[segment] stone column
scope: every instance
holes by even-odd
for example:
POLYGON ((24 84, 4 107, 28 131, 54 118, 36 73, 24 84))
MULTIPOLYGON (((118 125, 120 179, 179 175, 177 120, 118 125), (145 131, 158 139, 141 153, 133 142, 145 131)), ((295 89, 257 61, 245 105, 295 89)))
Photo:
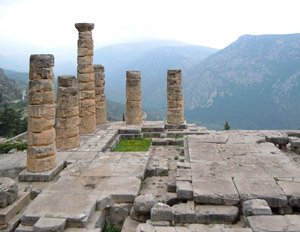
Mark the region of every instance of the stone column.
POLYGON ((56 144, 57 148, 62 149, 67 149, 76 148, 80 146, 79 123, 79 117, 78 94, 78 90, 77 79, 73 76, 58 76, 57 111, 56 134, 56 144))
POLYGON ((93 62, 93 46, 92 31, 94 27, 94 24, 88 23, 76 23, 75 26, 79 33, 78 45, 77 74, 79 91, 80 129, 80 133, 85 134, 90 134, 95 132, 96 128, 95 102, 95 82, 93 62))
POLYGON ((55 139, 56 135, 54 127, 55 121, 55 99, 53 75, 54 57, 53 55, 31 55, 30 58, 29 89, 28 98, 28 112, 29 116, 28 127, 28 137, 27 160, 27 170, 30 172, 44 172, 53 169, 56 165, 56 148, 55 139))
POLYGON ((101 65, 94 65, 95 79, 95 94, 96 114, 96 125, 101 124, 106 122, 107 115, 106 114, 106 100, 104 91, 105 89, 105 80, 104 67, 101 65))
POLYGON ((167 124, 176 125, 184 124, 185 123, 184 114, 184 103, 182 91, 182 83, 181 70, 168 70, 167 77, 167 124))
POLYGON ((126 112, 125 119, 126 123, 132 125, 142 123, 142 106, 141 85, 141 73, 138 71, 127 71, 126 74, 126 112))

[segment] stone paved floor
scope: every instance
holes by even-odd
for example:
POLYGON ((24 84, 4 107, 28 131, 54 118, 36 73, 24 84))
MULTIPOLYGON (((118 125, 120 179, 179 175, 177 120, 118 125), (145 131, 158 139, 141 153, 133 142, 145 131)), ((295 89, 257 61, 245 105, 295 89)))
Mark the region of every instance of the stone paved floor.
MULTIPOLYGON (((184 137, 184 147, 176 145, 162 146, 152 146, 148 152, 133 152, 125 153, 108 151, 120 131, 136 133, 143 131, 140 126, 126 126, 122 121, 99 126, 97 132, 93 135, 81 136, 81 148, 65 151, 60 151, 57 157, 58 161, 64 161, 67 166, 52 182, 18 182, 20 192, 30 192, 33 197, 38 196, 26 207, 12 221, 22 218, 22 223, 16 231, 32 231, 36 222, 45 218, 59 219, 58 224, 62 221, 69 227, 65 231, 101 231, 93 227, 103 225, 104 213, 112 215, 111 221, 117 224, 122 222, 127 216, 135 198, 138 194, 152 193, 159 201, 167 203, 180 212, 182 206, 186 207, 189 203, 189 212, 196 218, 186 224, 180 223, 181 218, 175 226, 169 226, 151 225, 151 223, 140 224, 137 231, 188 231, 209 231, 213 232, 222 231, 232 232, 237 231, 300 231, 300 156, 286 148, 280 150, 273 144, 264 142, 265 136, 279 133, 271 131, 210 131, 192 126, 187 130, 178 132, 179 138, 184 134, 189 134, 184 137), (288 207, 293 210, 292 215, 254 216, 245 218, 239 213, 232 225, 217 225, 206 220, 211 225, 199 224, 202 219, 198 214, 204 210, 220 206, 230 209, 240 208, 242 202, 253 198, 265 199, 274 212, 284 214, 288 207), (74 229, 80 227, 85 229, 74 229)), ((1 174, 16 177, 17 173, 25 167, 26 157, 25 152, 16 154, 0 156, 0 168, 1 174)), ((156 128, 160 132, 163 127, 163 122, 146 122, 144 131, 149 132, 150 128, 156 128)), ((122 232, 136 230, 137 223, 126 219, 122 232)), ((181 215, 186 215, 184 209, 181 215)), ((189 221, 187 217, 183 219, 189 221)))

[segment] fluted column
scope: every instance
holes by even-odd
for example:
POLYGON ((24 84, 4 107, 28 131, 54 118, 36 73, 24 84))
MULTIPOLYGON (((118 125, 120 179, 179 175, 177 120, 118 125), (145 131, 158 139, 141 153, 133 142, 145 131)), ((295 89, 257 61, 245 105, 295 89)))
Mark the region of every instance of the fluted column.
POLYGON ((56 131, 56 145, 58 149, 67 149, 76 148, 80 146, 79 123, 79 117, 78 94, 78 87, 76 78, 73 76, 59 76, 58 79, 57 102, 57 113, 56 118, 57 116, 56 131))
POLYGON ((92 31, 95 25, 91 23, 76 23, 75 26, 79 33, 78 43, 77 72, 78 83, 79 91, 80 129, 80 133, 85 134, 90 134, 95 132, 96 128, 95 100, 95 82, 93 62, 93 47, 92 31))
POLYGON ((95 79, 95 94, 96 114, 96 122, 97 126, 99 124, 105 123, 107 118, 106 111, 106 107, 105 88, 105 80, 104 67, 101 65, 94 65, 95 79))
POLYGON ((181 70, 168 70, 167 75, 167 123, 173 125, 178 125, 183 124, 185 123, 184 114, 184 103, 182 91, 182 83, 181 70))
POLYGON ((54 83, 53 76, 54 56, 49 54, 45 55, 31 55, 30 58, 29 89, 28 100, 28 112, 29 116, 28 127, 28 137, 27 160, 27 170, 30 172, 44 172, 53 169, 56 165, 56 146, 55 141, 56 135, 54 127, 55 121, 55 102, 54 83))
POLYGON ((142 123, 142 106, 141 85, 141 73, 138 71, 127 71, 126 74, 126 112, 125 119, 126 123, 132 125, 142 123))

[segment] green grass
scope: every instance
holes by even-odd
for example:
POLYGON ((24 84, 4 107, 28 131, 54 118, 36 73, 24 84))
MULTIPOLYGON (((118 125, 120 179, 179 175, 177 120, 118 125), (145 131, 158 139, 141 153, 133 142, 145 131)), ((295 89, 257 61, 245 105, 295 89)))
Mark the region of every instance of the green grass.
POLYGON ((127 139, 121 138, 119 142, 112 150, 112 151, 117 152, 129 152, 134 151, 132 152, 143 151, 148 151, 149 148, 151 144, 151 139, 127 139))
POLYGON ((104 232, 121 232, 121 229, 120 229, 113 225, 107 224, 104 229, 104 232))
POLYGON ((27 142, 17 142, 13 143, 5 142, 7 143, 0 144, 0 154, 4 154, 9 152, 10 150, 15 149, 16 149, 20 151, 27 149, 27 142))

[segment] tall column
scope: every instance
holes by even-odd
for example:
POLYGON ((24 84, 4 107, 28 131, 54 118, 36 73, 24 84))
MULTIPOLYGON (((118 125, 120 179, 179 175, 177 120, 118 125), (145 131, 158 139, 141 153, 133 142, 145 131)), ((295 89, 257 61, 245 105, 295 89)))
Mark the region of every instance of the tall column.
POLYGON ((55 103, 54 82, 53 77, 54 55, 31 55, 30 60, 28 106, 28 112, 29 116, 28 127, 28 137, 27 160, 27 170, 30 172, 41 172, 50 170, 56 166, 56 148, 55 139, 56 135, 54 127, 55 121, 55 103))
POLYGON ((79 117, 78 94, 78 90, 77 79, 73 76, 59 76, 58 79, 57 104, 57 113, 56 136, 56 144, 57 148, 62 149, 67 149, 76 148, 80 146, 79 123, 79 117))
POLYGON ((184 103, 182 91, 182 83, 181 70, 168 70, 167 75, 167 123, 173 125, 178 125, 183 124, 185 123, 184 114, 184 103))
POLYGON ((104 91, 105 89, 105 80, 104 67, 101 65, 94 65, 95 79, 95 94, 96 114, 96 125, 101 124, 106 122, 107 115, 106 114, 106 100, 104 91))
POLYGON ((91 23, 76 23, 75 26, 79 33, 78 45, 77 74, 79 91, 80 129, 80 133, 85 134, 90 134, 95 132, 96 128, 95 102, 95 82, 93 62, 93 47, 92 31, 95 25, 91 23))
POLYGON ((126 115, 125 117, 126 123, 132 125, 142 123, 142 106, 141 85, 141 73, 138 71, 127 71, 126 74, 126 115))

